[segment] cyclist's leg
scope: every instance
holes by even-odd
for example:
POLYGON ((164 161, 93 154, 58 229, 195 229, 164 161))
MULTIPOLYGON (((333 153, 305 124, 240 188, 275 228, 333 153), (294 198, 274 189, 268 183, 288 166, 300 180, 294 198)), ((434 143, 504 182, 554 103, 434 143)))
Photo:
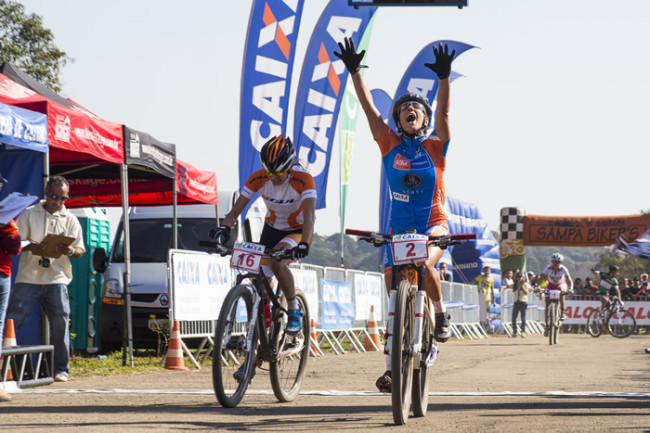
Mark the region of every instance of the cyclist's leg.
MULTIPOLYGON (((566 319, 565 310, 565 300, 566 296, 560 296, 560 320, 564 320, 566 319)), ((564 293, 567 289, 567 285, 565 284, 561 284, 558 289, 562 291, 564 293)))
MULTIPOLYGON (((446 311, 442 298, 441 283, 440 276, 435 266, 443 254, 443 250, 438 247, 430 246, 428 252, 430 257, 426 262, 427 271, 424 282, 424 288, 434 305, 435 319, 435 329, 434 333, 435 337, 438 342, 445 342, 451 337, 450 316, 446 311)), ((450 233, 446 224, 440 224, 427 229, 425 234, 436 236, 441 236, 450 233)))
MULTIPOLYGON (((279 287, 283 292, 287 301, 287 312, 288 316, 287 333, 292 334, 297 334, 302 329, 302 313, 296 299, 295 285, 293 275, 288 266, 292 261, 287 259, 282 261, 270 260, 268 262, 274 275, 275 275, 278 281, 279 287)), ((295 232, 286 235, 272 248, 277 249, 291 249, 298 245, 302 237, 301 232, 295 232)))

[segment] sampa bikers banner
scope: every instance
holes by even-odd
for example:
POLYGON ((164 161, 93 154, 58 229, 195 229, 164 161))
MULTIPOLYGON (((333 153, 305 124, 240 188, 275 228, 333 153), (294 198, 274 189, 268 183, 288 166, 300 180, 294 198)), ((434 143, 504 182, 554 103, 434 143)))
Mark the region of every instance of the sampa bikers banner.
POLYGON ((318 194, 316 209, 325 208, 326 190, 329 166, 332 154, 332 146, 340 107, 348 74, 342 61, 332 54, 339 51, 338 42, 343 42, 345 37, 353 37, 356 47, 377 8, 372 7, 354 8, 348 6, 347 0, 331 0, 319 20, 315 28, 307 50, 299 84, 295 112, 294 137, 300 161, 314 178, 318 194))
POLYGON ((247 37, 241 93, 241 102, 239 172, 240 187, 243 187, 249 176, 261 167, 259 152, 264 143, 274 136, 286 133, 286 124, 293 65, 296 44, 304 0, 256 0, 252 8, 247 37))

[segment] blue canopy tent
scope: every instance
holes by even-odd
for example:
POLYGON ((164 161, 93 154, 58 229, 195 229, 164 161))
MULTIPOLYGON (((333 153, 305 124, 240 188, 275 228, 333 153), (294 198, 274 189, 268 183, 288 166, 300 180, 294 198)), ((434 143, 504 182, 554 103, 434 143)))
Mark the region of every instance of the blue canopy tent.
MULTIPOLYGON (((0 103, 0 173, 9 181, 0 192, 0 201, 12 192, 28 193, 40 198, 43 194, 44 159, 48 151, 47 134, 47 118, 45 114, 39 113, 0 103)), ((17 338, 23 345, 41 344, 37 336, 40 335, 41 319, 39 308, 35 308, 27 322, 17 333, 17 338), (40 331, 34 333, 34 328, 40 331)), ((16 276, 18 261, 16 257, 12 264, 12 276, 16 276)))

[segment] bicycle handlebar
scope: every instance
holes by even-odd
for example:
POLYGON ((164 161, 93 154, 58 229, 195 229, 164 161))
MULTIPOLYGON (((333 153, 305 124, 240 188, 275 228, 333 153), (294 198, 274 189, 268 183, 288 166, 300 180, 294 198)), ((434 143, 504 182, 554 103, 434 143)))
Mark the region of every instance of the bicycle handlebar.
MULTIPOLYGON (((211 248, 213 249, 208 251, 208 253, 212 253, 214 252, 218 253, 222 256, 231 255, 233 250, 233 248, 225 246, 220 243, 216 241, 209 241, 204 240, 200 241, 198 245, 211 248)), ((265 247, 264 254, 275 259, 275 260, 279 261, 292 258, 292 249, 286 249, 274 250, 274 249, 265 247)))
MULTIPOLYGON (((444 249, 449 246, 458 244, 464 240, 472 240, 476 239, 476 233, 464 233, 462 234, 455 234, 439 236, 433 236, 429 235, 430 245, 434 245, 444 249)), ((388 245, 392 240, 392 235, 378 233, 364 230, 350 229, 346 229, 345 233, 349 235, 361 237, 360 239, 371 243, 376 246, 388 245)))

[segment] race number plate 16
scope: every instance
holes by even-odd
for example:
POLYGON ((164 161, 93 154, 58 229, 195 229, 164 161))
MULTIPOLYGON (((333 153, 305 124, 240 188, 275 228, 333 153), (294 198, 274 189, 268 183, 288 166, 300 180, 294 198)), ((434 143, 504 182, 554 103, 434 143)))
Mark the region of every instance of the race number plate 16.
POLYGON ((428 257, 428 249, 427 245, 429 236, 420 234, 401 234, 392 237, 393 260, 394 264, 399 264, 426 260, 428 257))
POLYGON ((230 264, 231 268, 257 273, 259 272, 261 262, 264 252, 265 247, 263 245, 246 242, 237 242, 234 246, 231 258, 231 262, 230 264))

